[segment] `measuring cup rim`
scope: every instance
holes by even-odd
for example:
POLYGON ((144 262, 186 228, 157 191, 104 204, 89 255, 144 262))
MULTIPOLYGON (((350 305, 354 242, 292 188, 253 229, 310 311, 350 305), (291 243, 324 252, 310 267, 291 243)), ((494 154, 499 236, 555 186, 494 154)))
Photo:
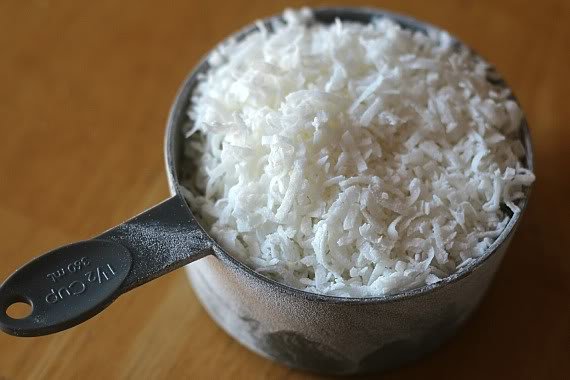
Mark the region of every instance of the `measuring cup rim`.
MULTIPOLYGON (((237 272, 242 273, 255 280, 263 282, 272 287, 276 291, 311 301, 344 304, 358 304, 387 303, 405 300, 438 291, 463 279, 481 268, 483 264, 504 245, 515 231, 526 208, 531 191, 531 186, 526 189, 525 197, 518 205, 521 211, 513 215, 504 229, 483 255, 475 259, 453 274, 436 283, 388 295, 368 297, 343 297, 319 294, 301 290, 268 278, 257 272, 228 253, 214 241, 215 256, 228 266, 237 272)), ((167 122, 164 141, 164 154, 168 181, 171 195, 180 194, 179 171, 179 158, 183 148, 184 138, 182 134, 182 126, 189 121, 188 114, 192 93, 199 79, 199 75, 206 72, 208 68, 207 57, 214 50, 210 50, 187 76, 180 86, 170 110, 167 122)), ((334 21, 335 16, 345 20, 359 21, 376 17, 386 17, 412 30, 428 30, 443 31, 442 29, 425 22, 419 21, 410 17, 374 8, 352 7, 322 7, 312 9, 316 20, 323 22, 334 21)), ((525 167, 534 170, 531 136, 524 113, 520 128, 520 137, 525 149, 525 167)), ((252 23, 239 30, 219 43, 222 44, 233 38, 242 38, 258 28, 252 23)), ((280 19, 282 15, 276 15, 261 20, 267 24, 270 20, 280 19)), ((470 49, 468 46, 450 34, 455 42, 470 49)), ((506 83, 505 87, 510 88, 506 83)))

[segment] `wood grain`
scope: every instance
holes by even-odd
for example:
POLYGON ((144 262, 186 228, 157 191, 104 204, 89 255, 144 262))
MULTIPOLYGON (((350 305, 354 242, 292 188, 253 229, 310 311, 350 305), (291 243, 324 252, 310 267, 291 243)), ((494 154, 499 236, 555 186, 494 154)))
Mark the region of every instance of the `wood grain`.
MULTIPOLYGON (((37 254, 64 243, 90 237, 167 197, 162 152, 163 125, 178 85, 197 60, 221 38, 254 19, 276 13, 286 6, 300 6, 299 1, 207 1, 97 0, 5 0, 0 3, 0 236, 0 280, 37 254)), ((528 212, 485 302, 463 331, 442 349, 413 365, 386 375, 389 379, 441 378, 563 378, 570 373, 570 265, 568 224, 570 183, 569 119, 570 2, 563 0, 521 1, 370 1, 365 4, 405 13, 438 25, 457 35, 496 65, 516 92, 527 115, 534 138, 538 179, 528 212)), ((297 379, 321 377, 288 369, 252 354, 230 338, 211 321, 194 296, 181 270, 123 296, 103 314, 72 330, 48 337, 20 339, 0 334, 0 379, 200 378, 297 379)))

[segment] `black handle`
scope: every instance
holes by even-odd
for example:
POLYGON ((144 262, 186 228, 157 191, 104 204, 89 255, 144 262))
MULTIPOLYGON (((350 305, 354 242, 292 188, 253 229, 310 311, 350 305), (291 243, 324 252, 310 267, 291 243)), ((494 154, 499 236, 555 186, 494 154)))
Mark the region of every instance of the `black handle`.
POLYGON ((104 309, 121 294, 193 261, 212 253, 213 242, 197 223, 181 194, 175 196, 93 239, 65 246, 38 257, 18 270, 0 286, 0 329, 9 334, 19 336, 36 336, 54 333, 74 326, 90 318, 104 309), (12 318, 7 313, 7 309, 16 302, 25 302, 32 306, 31 314, 21 319, 12 318))

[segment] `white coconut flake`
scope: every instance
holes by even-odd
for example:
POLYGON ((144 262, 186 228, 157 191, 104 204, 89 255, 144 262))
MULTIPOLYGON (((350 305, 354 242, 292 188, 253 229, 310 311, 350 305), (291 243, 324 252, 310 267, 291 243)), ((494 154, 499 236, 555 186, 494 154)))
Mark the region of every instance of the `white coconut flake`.
POLYGON ((386 18, 367 25, 337 21, 331 25, 315 24, 310 10, 286 11, 282 20, 267 28, 261 23, 245 39, 224 43, 208 58, 212 68, 201 77, 193 96, 189 116, 192 122, 185 131, 191 177, 186 182, 185 197, 219 243, 231 254, 264 275, 305 291, 348 297, 381 296, 437 283, 481 257, 508 224, 510 215, 521 213, 520 201, 536 177, 521 164, 525 149, 518 138, 522 113, 508 90, 487 82, 487 65, 465 49, 458 48, 449 34, 428 30, 428 36, 406 30, 386 18))

